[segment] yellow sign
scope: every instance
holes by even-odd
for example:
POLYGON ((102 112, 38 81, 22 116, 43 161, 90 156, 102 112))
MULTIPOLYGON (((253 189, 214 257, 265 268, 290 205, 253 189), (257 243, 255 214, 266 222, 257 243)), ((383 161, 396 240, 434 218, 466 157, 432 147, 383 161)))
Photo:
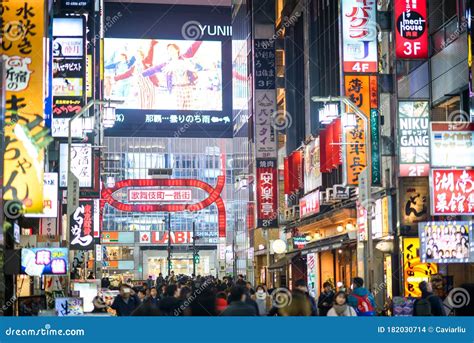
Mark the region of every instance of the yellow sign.
POLYGON ((21 202, 26 213, 43 213, 43 192, 44 148, 50 140, 47 136, 48 131, 44 127, 44 110, 43 69, 45 18, 45 0, 2 0, 1 7, 2 31, 2 43, 0 49, 5 61, 6 77, 5 141, 4 164, 4 200, 21 202))
POLYGON ((404 295, 407 297, 421 297, 421 292, 419 289, 419 283, 423 281, 428 281, 431 276, 438 273, 438 268, 436 263, 421 263, 419 252, 420 246, 420 242, 419 238, 403 238, 403 264, 404 286, 404 295))

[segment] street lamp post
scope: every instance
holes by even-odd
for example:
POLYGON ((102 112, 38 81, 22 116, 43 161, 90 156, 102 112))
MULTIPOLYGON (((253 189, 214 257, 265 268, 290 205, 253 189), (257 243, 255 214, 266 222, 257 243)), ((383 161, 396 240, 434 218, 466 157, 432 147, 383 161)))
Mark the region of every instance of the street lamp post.
MULTIPOLYGON (((369 164, 372 158, 372 154, 370 146, 369 118, 367 114, 366 114, 357 107, 349 97, 345 96, 340 96, 332 97, 334 96, 324 97, 314 96, 310 98, 314 102, 336 102, 338 101, 343 103, 352 109, 357 116, 363 120, 365 133, 366 162, 366 169, 369 168, 369 164)), ((367 260, 364 260, 364 276, 367 281, 368 287, 372 287, 374 269, 373 271, 373 249, 372 226, 372 204, 369 200, 367 211, 367 260)), ((369 198, 371 195, 371 186, 372 182, 371 175, 371 171, 367 169, 367 182, 369 186, 369 198)), ((357 235, 357 240, 358 244, 361 243, 359 235, 357 235)))
MULTIPOLYGON (((72 160, 71 154, 72 152, 72 125, 75 120, 81 117, 88 112, 91 107, 95 105, 106 105, 117 104, 121 104, 125 101, 113 100, 91 100, 77 113, 69 120, 68 125, 68 140, 67 173, 67 194, 68 202, 66 214, 67 215, 66 222, 66 244, 68 245, 70 241, 70 217, 72 213, 72 201, 77 201, 72 198, 72 184, 74 175, 71 170, 72 160)), ((70 286, 70 279, 66 286, 67 295, 69 294, 70 286)), ((71 269, 70 260, 68 257, 68 269, 70 275, 71 269)), ((101 124, 99 122, 99 127, 101 124)))

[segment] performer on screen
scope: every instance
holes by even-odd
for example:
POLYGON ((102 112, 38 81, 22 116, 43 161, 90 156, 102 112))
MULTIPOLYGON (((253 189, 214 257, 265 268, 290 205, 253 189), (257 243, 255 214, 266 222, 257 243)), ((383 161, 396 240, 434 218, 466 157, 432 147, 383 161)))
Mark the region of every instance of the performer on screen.
POLYGON ((143 72, 143 77, 151 77, 160 72, 164 72, 166 74, 167 86, 168 90, 176 101, 177 109, 182 110, 188 110, 192 109, 192 97, 195 83, 197 79, 196 67, 189 59, 195 55, 202 43, 202 41, 197 41, 192 44, 184 54, 181 54, 179 46, 175 44, 168 44, 167 49, 169 57, 168 61, 159 65, 151 67, 143 72))
POLYGON ((152 40, 149 47, 146 57, 143 50, 138 50, 138 56, 139 62, 132 65, 130 67, 127 71, 114 75, 114 81, 116 82, 129 79, 130 77, 135 76, 137 81, 139 92, 138 90, 139 109, 155 109, 155 87, 159 87, 159 82, 156 75, 152 75, 148 77, 143 76, 142 72, 153 65, 154 48, 158 41, 152 40))

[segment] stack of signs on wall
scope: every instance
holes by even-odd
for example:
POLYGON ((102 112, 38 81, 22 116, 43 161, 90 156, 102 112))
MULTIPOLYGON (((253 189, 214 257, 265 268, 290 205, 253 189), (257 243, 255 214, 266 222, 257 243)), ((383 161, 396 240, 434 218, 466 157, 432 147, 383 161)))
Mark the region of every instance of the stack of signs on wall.
MULTIPOLYGON (((53 106, 52 133, 53 137, 68 137, 68 125, 69 119, 79 112, 85 104, 86 68, 85 41, 85 19, 82 15, 78 17, 58 17, 53 19, 53 106)), ((73 136, 82 136, 81 125, 72 126, 73 132, 73 136)))

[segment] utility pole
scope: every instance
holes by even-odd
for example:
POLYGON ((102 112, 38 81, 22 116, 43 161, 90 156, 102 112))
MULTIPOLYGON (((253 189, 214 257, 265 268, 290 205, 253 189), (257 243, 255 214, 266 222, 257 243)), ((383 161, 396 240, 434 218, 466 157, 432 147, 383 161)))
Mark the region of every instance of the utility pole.
POLYGON ((167 226, 168 236, 168 249, 167 247, 168 253, 168 259, 167 257, 168 265, 168 276, 170 275, 172 267, 171 262, 171 214, 172 213, 168 212, 167 226))
POLYGON ((195 221, 193 221, 192 226, 192 240, 193 258, 193 274, 196 275, 196 256, 198 252, 197 252, 195 243, 197 238, 196 236, 195 227, 195 221))

